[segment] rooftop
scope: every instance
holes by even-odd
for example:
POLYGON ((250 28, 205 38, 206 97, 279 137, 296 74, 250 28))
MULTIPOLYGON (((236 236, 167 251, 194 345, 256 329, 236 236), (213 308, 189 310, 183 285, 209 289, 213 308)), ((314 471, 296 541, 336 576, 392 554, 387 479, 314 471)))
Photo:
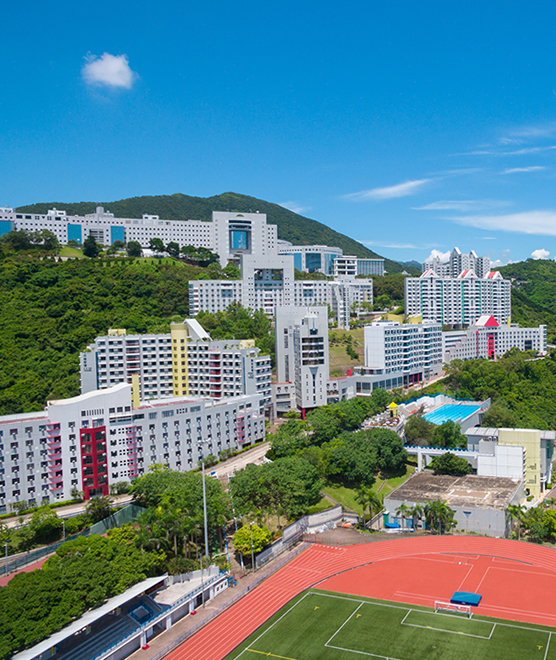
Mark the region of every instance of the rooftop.
POLYGON ((415 475, 387 496, 387 500, 424 503, 439 500, 446 502, 449 506, 458 508, 505 509, 510 502, 520 481, 515 479, 469 475, 459 477, 448 475, 435 475, 430 471, 426 470, 415 475))

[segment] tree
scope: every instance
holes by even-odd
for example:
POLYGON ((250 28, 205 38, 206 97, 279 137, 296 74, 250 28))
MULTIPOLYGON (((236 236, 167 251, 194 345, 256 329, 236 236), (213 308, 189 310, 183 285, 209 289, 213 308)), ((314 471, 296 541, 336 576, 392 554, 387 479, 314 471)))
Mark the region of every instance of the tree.
POLYGON ((410 516, 411 508, 407 506, 403 501, 397 508, 396 511, 397 516, 402 518, 402 532, 404 531, 405 525, 405 519, 410 516))
POLYGON ((471 473, 471 467, 465 458, 461 458, 450 452, 445 453, 436 457, 431 461, 430 466, 436 474, 445 474, 458 476, 462 476, 471 473))
POLYGON ((422 408, 409 417, 405 424, 404 431, 404 436, 407 444, 425 446, 430 446, 434 435, 435 425, 427 421, 424 417, 422 408))
POLYGON ((164 244, 160 238, 151 238, 149 242, 149 248, 154 252, 158 254, 164 252, 165 250, 164 244))
POLYGON ((98 496, 90 499, 86 507, 86 512, 93 523, 98 522, 111 515, 112 511, 112 500, 106 496, 98 496))
POLYGON ((456 512, 444 502, 441 500, 436 500, 425 504, 424 511, 427 527, 442 534, 443 532, 450 531, 456 524, 454 517, 456 512))
POLYGON ((372 521, 375 516, 383 510, 383 503, 378 495, 375 491, 371 490, 368 496, 367 503, 369 507, 371 528, 372 530, 372 521))
POLYGON ((241 278, 241 272, 239 268, 231 261, 227 262, 229 263, 221 270, 227 279, 236 280, 241 278))
POLYGON ((100 254, 101 250, 101 246, 97 242, 93 235, 91 234, 84 240, 82 252, 86 256, 92 258, 96 258, 100 254))
POLYGON ((166 251, 171 257, 178 258, 180 253, 180 247, 178 243, 174 242, 169 242, 166 247, 166 251))
POLYGON ((130 257, 142 257, 142 248, 140 243, 136 241, 131 241, 127 243, 127 255, 130 257))
POLYGON ((357 491, 355 497, 357 503, 362 507, 363 511, 363 528, 367 527, 366 526, 365 514, 369 499, 369 495, 372 491, 368 488, 364 486, 360 486, 357 491))
POLYGON ((467 438, 461 431, 460 426, 452 420, 448 420, 441 425, 436 427, 433 432, 433 442, 434 446, 450 448, 467 448, 467 438))
POLYGON ((417 523, 422 517, 424 513, 424 509, 423 505, 417 502, 411 508, 409 514, 411 516, 413 523, 413 529, 417 531, 417 523))
POLYGON ((272 538, 271 534, 266 526, 260 527, 255 524, 250 525, 245 525, 237 530, 233 537, 233 545, 236 550, 245 556, 250 556, 252 547, 254 553, 259 553, 265 546, 269 544, 272 538))

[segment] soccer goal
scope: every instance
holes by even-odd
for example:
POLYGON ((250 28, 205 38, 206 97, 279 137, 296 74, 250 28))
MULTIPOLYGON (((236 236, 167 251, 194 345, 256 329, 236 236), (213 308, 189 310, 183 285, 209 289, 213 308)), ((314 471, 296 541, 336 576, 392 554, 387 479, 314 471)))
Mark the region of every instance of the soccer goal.
POLYGON ((444 612, 453 614, 466 616, 470 619, 472 616, 472 611, 470 605, 458 604, 447 602, 439 601, 435 601, 434 608, 435 613, 444 612))

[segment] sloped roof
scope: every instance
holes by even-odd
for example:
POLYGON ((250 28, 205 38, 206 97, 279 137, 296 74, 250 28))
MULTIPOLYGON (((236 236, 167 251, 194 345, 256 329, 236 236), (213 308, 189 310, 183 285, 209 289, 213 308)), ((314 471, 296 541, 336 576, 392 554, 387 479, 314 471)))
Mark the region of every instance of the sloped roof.
POLYGON ((499 323, 496 320, 492 315, 483 315, 478 318, 474 325, 477 327, 499 327, 499 323))

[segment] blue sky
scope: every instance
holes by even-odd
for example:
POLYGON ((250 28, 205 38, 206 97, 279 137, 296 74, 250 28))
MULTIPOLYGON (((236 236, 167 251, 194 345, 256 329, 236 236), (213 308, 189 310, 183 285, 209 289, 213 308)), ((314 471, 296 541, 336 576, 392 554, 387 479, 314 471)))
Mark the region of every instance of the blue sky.
POLYGON ((423 261, 434 249, 444 254, 455 245, 505 263, 535 256, 556 258, 556 38, 556 4, 530 1, 448 3, 433 1, 279 2, 206 3, 56 2, 32 1, 3 8, 3 35, 0 45, 0 205, 16 206, 41 201, 105 201, 132 196, 181 193, 204 196, 233 191, 280 203, 354 237, 388 258, 423 261))

